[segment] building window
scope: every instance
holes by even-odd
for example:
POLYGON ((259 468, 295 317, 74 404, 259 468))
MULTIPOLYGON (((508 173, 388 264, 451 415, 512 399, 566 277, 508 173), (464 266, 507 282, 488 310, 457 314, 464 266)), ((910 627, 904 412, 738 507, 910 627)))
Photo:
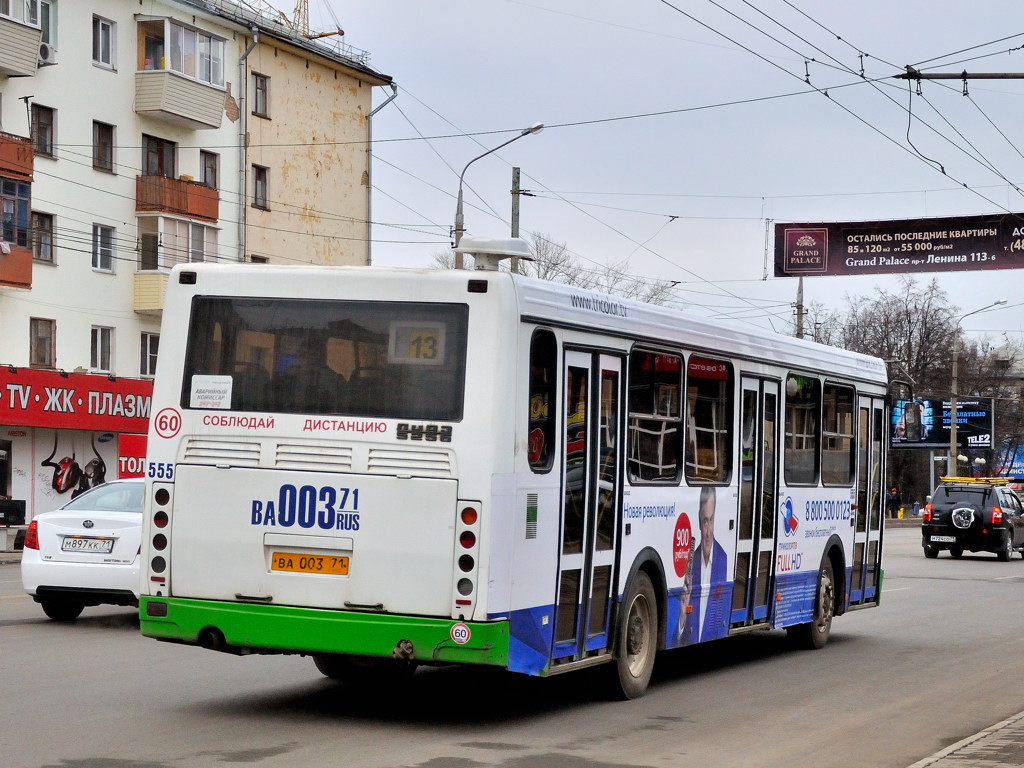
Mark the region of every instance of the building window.
POLYGON ((55 109, 36 104, 31 104, 31 137, 36 154, 51 157, 55 156, 55 133, 56 113, 55 109))
POLYGON ((111 355, 113 328, 93 326, 91 332, 91 370, 109 374, 111 370, 111 355))
POLYGON ((257 264, 269 264, 269 257, 261 255, 250 254, 250 263, 257 264))
POLYGON ((93 16, 93 62, 102 66, 113 69, 116 63, 114 58, 116 42, 115 33, 115 24, 111 21, 98 16, 93 16))
POLYGON ((143 134, 143 145, 142 176, 162 176, 168 178, 176 178, 176 143, 156 137, 143 134))
POLYGON ((2 211, 2 232, 0 232, 0 239, 4 242, 22 247, 29 247, 29 230, 31 202, 31 185, 8 179, 0 179, 0 211, 2 211))
POLYGON ((30 318, 30 339, 29 362, 30 366, 37 367, 51 368, 55 367, 55 321, 51 319, 30 318))
POLYGON ((92 251, 92 269, 109 272, 114 272, 114 261, 113 254, 115 229, 110 227, 94 223, 93 228, 92 251))
POLYGON ((253 191, 253 200, 252 205, 257 208, 268 209, 268 183, 269 169, 262 166, 252 165, 253 191))
POLYGON ((218 189, 218 185, 219 155, 205 150, 200 150, 200 160, 202 171, 202 183, 206 186, 212 189, 218 189))
POLYGON ((57 9, 55 0, 40 0, 39 4, 40 12, 40 25, 42 32, 41 42, 56 46, 57 14, 57 9))
POLYGON ((93 168, 100 170, 113 172, 114 168, 113 156, 114 144, 114 126, 103 123, 94 120, 93 125, 93 168))
POLYGON ((157 361, 159 342, 159 334, 149 333, 141 333, 140 376, 155 376, 156 372, 157 361))
POLYGON ((148 70, 155 69, 166 69, 213 86, 224 88, 224 62, 225 40, 167 19, 155 19, 140 23, 140 30, 144 40, 144 68, 148 70))
POLYGON ((163 219, 163 249, 160 266, 168 269, 179 263, 216 261, 217 232, 215 228, 177 219, 163 219))
POLYGON ((31 226, 33 258, 42 262, 54 263, 53 249, 53 215, 32 211, 31 218, 31 226))
POLYGON ((252 114, 260 117, 269 118, 269 87, 270 77, 260 74, 254 72, 252 77, 253 87, 253 105, 252 114))
POLYGON ((10 18, 37 28, 40 26, 39 9, 39 0, 0 0, 0 16, 10 18))

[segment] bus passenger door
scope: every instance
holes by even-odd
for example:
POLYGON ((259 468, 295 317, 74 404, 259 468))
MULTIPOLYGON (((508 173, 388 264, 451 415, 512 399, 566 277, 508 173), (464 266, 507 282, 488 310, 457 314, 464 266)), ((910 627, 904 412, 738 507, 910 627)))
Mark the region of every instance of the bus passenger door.
POLYGON ((562 528, 557 601, 552 658, 579 657, 610 647, 609 625, 611 614, 614 553, 621 492, 620 483, 621 442, 620 437, 620 419, 622 402, 621 358, 601 354, 567 351, 563 373, 565 422, 562 444, 563 491, 562 528))
POLYGON ((743 376, 741 411, 741 469, 736 561, 732 601, 731 624, 733 628, 763 624, 769 621, 774 568, 777 509, 777 442, 778 382, 743 376))
POLYGON ((884 474, 882 443, 885 435, 884 407, 882 399, 860 396, 858 411, 858 468, 855 519, 855 529, 850 592, 850 605, 876 603, 878 599, 878 580, 880 572, 882 508, 884 504, 885 490, 882 486, 884 474))

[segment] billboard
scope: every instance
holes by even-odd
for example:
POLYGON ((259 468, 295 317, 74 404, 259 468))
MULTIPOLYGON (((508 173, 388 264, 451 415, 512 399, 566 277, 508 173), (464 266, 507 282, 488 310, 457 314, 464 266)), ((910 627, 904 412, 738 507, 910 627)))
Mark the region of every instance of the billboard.
POLYGON ((1024 214, 990 215, 840 223, 776 223, 775 228, 775 277, 923 273, 1024 268, 1024 214))
MULTIPOLYGON (((898 400, 894 403, 891 414, 890 448, 913 448, 948 449, 950 444, 950 400, 919 399, 898 400)), ((957 445, 963 449, 987 449, 993 447, 994 415, 994 403, 993 398, 957 397, 957 445)))

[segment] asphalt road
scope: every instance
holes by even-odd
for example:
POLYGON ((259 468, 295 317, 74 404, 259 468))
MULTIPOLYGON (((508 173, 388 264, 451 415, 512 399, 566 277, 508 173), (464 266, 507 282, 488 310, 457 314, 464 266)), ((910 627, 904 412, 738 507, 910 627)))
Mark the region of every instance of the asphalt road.
POLYGON ((245 764, 261 768, 330 766, 456 768, 577 768, 723 766, 879 766, 903 768, 1024 709, 1023 611, 1019 610, 1024 558, 1001 564, 991 555, 925 560, 916 529, 886 531, 883 606, 837 618, 830 644, 821 651, 790 651, 783 632, 759 633, 661 655, 648 696, 632 702, 613 702, 602 696, 602 669, 541 680, 471 669, 422 670, 403 687, 352 688, 322 679, 309 659, 298 657, 236 657, 142 639, 131 609, 90 607, 74 625, 53 624, 21 591, 18 565, 0 565, 0 765, 10 768, 184 768, 245 764))

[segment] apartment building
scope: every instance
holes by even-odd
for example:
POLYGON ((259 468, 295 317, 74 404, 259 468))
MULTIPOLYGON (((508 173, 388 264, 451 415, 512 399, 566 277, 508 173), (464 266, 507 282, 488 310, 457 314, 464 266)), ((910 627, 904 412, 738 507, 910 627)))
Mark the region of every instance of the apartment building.
POLYGON ((336 39, 306 35, 263 3, 221 0, 0 0, 0 417, 0 526, 56 507, 75 492, 112 477, 142 474, 152 379, 158 362, 162 300, 171 267, 193 261, 368 264, 369 135, 374 87, 391 86, 391 79, 368 67, 368 56, 336 39))

